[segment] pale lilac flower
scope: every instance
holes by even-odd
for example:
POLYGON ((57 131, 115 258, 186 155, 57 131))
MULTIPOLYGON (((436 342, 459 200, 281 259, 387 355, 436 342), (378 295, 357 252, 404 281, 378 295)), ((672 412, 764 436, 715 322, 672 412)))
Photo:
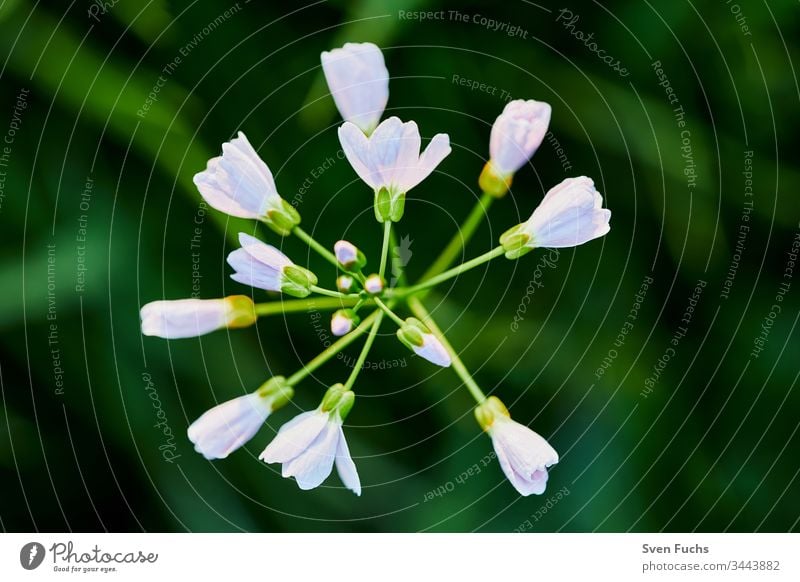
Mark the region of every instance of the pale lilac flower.
POLYGON ((498 416, 487 431, 490 436, 501 467, 506 476, 519 493, 525 496, 532 494, 541 494, 545 491, 548 478, 547 468, 557 463, 559 459, 557 453, 545 439, 529 428, 505 416, 498 416))
POLYGON ((222 403, 207 411, 188 427, 188 437, 195 446, 195 450, 208 459, 218 459, 225 458, 232 452, 250 440, 262 426, 272 410, 270 400, 260 396, 256 393, 252 393, 222 403))
POLYGON ((528 220, 507 232, 501 238, 501 243, 516 239, 527 248, 559 248, 577 246, 604 235, 609 232, 610 210, 602 208, 603 199, 590 178, 583 177, 569 178, 550 190, 528 220))
POLYGON ((222 145, 223 155, 210 159, 205 170, 195 175, 193 180, 206 202, 215 209, 230 215, 243 218, 265 218, 270 210, 282 211, 284 204, 277 191, 271 171, 255 151, 243 132, 239 132, 238 137, 222 145))
POLYGON ((416 123, 412 121, 404 123, 397 117, 390 117, 381 123, 369 138, 352 123, 345 122, 339 129, 339 136, 345 155, 360 178, 377 192, 383 188, 393 193, 406 193, 428 176, 451 151, 448 134, 436 134, 420 156, 421 140, 416 123))
POLYGON ((278 291, 299 297, 306 297, 310 292, 310 287, 317 283, 317 278, 309 271, 296 265, 278 249, 244 233, 239 233, 239 240, 242 247, 230 253, 227 261, 235 271, 231 278, 240 283, 253 287, 270 291, 278 291))
POLYGON ((519 493, 525 496, 532 494, 541 494, 545 491, 548 478, 547 468, 557 463, 559 459, 557 453, 546 440, 526 426, 512 420, 506 407, 497 397, 491 396, 475 408, 476 418, 483 429, 491 437, 494 449, 502 469, 506 476, 519 493))
POLYGON ((249 441, 263 425, 271 412, 286 404, 293 397, 293 390, 286 382, 284 377, 278 376, 267 381, 255 392, 226 401, 210 409, 188 427, 188 437, 195 446, 195 450, 208 459, 222 459, 249 441))
POLYGON ((345 120, 354 124, 364 133, 370 134, 378 124, 388 101, 388 93, 389 75, 380 49, 373 43, 346 43, 343 47, 321 53, 322 68, 331 93, 341 115, 345 120))
POLYGON ((300 489, 307 490, 317 487, 330 475, 334 464, 344 485, 357 495, 361 495, 361 486, 359 477, 348 448, 342 427, 343 420, 337 409, 325 412, 321 408, 303 413, 282 426, 277 435, 259 457, 264 463, 282 463, 282 476, 295 478, 300 489))
POLYGON ((501 178, 508 177, 520 169, 532 156, 540 145, 548 129, 551 115, 551 106, 547 103, 530 100, 515 100, 508 103, 493 125, 490 138, 490 163, 495 173, 501 178))
POLYGON ((372 274, 367 276, 364 282, 364 288, 368 293, 373 294, 378 294, 382 292, 384 288, 384 280, 380 275, 376 274, 372 274))
POLYGON ((445 367, 449 367, 452 362, 450 354, 441 341, 418 319, 412 317, 406 319, 404 325, 399 328, 397 332, 398 339, 419 356, 439 366, 445 367))
POLYGON ((339 309, 332 315, 331 324, 331 330, 334 336, 341 337, 352 331, 359 321, 358 317, 352 309, 339 309))
POLYGON ((239 295, 220 299, 206 299, 161 300, 148 303, 141 308, 141 330, 144 335, 173 339, 194 337, 206 334, 222 328, 231 327, 243 327, 251 325, 256 319, 253 302, 249 297, 239 295))

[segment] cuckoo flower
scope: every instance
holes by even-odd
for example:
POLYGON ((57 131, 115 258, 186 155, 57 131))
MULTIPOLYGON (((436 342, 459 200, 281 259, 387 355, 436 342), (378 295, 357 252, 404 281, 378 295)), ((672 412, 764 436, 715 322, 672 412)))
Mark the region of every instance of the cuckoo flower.
POLYGON ((513 176, 532 156, 540 145, 547 131, 551 115, 551 106, 547 103, 530 100, 516 100, 508 103, 493 125, 490 138, 490 159, 480 176, 480 187, 488 193, 498 197, 504 195, 511 183, 513 176))
POLYGON ((249 441, 263 425, 265 421, 273 411, 287 403, 293 395, 293 389, 286 384, 284 377, 274 377, 265 383, 255 392, 226 401, 210 409, 188 427, 188 437, 195 446, 195 450, 207 459, 222 459, 249 441))
POLYGON ((320 485, 330 474, 335 463, 339 476, 345 486, 360 497, 361 489, 359 477, 348 448, 342 427, 343 421, 353 406, 354 396, 353 391, 345 390, 341 384, 336 384, 329 389, 320 405, 316 410, 303 413, 282 426, 277 435, 261 454, 259 458, 266 463, 282 463, 282 477, 294 477, 299 487, 304 490, 312 489, 320 485))
POLYGON ((404 123, 397 117, 392 117, 382 122, 368 139, 353 123, 345 122, 339 129, 339 137, 344 153, 359 177, 375 191, 375 213, 379 222, 398 221, 403 215, 405 194, 428 176, 451 151, 448 134, 437 134, 420 155, 421 139, 416 123, 412 121, 404 123))
POLYGON ((311 287, 317 283, 317 277, 308 270, 296 265, 278 249, 244 233, 239 233, 239 240, 242 247, 230 253, 227 260, 230 265, 236 272, 230 276, 235 281, 257 288, 272 291, 279 291, 297 297, 307 297, 311 291, 311 287))
POLYGON ((365 134, 370 134, 378 124, 388 101, 388 93, 389 75, 380 49, 372 43, 347 43, 342 47, 321 54, 322 68, 330 90, 340 114, 345 120, 354 124, 365 134))
POLYGON ((397 330, 397 338, 419 356, 439 366, 448 367, 451 365, 451 358, 447 350, 438 338, 431 333, 430 329, 419 320, 415 318, 407 318, 404 325, 397 330))
POLYGON ((281 235, 289 234, 292 228, 300 222, 300 217, 296 210, 278 194, 271 171, 258 155, 244 134, 240 131, 237 138, 223 144, 223 155, 210 159, 205 170, 195 175, 193 181, 208 204, 218 210, 239 218, 252 218, 261 220, 281 235))
POLYGON ((200 336, 222 328, 235 328, 251 326, 256 320, 256 316, 253 302, 248 296, 236 295, 225 298, 205 300, 198 299, 164 300, 151 302, 141 307, 141 328, 143 335, 156 336, 168 339, 176 339, 200 336))
POLYGON ((524 496, 532 494, 541 494, 545 491, 548 478, 547 468, 559 462, 558 455, 546 440, 526 426, 511 419, 507 409, 497 397, 491 396, 474 410, 479 423, 492 439, 493 446, 503 472, 518 492, 524 496))
POLYGON ((516 258, 537 247, 559 248, 576 246, 602 236, 609 232, 610 210, 602 208, 603 197, 595 188, 592 180, 586 177, 579 177, 567 179, 550 190, 528 220, 506 231, 500 239, 508 258, 516 258))

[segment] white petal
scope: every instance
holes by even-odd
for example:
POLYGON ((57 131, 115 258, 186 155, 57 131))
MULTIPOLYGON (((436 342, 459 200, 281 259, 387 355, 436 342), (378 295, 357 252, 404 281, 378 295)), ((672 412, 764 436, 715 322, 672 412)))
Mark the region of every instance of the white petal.
POLYGON ((416 167, 406 175, 401 189, 406 192, 420 183, 446 158, 451 152, 448 134, 436 134, 420 157, 416 167))
POLYGON ((268 208, 280 203, 280 198, 277 193, 272 175, 265 163, 261 160, 241 131, 239 137, 222 145, 223 155, 209 160, 206 170, 195 175, 193 180, 206 201, 213 207, 228 214, 244 218, 256 218, 264 215, 268 208))
POLYGON ((277 435, 261 454, 259 458, 268 463, 284 463, 298 456, 314 441, 327 424, 329 415, 318 410, 314 410, 301 414, 282 426, 277 435))
POLYGON ((372 43, 346 43, 343 48, 321 53, 321 60, 324 74, 337 107, 344 119, 355 124, 365 133, 371 132, 378 123, 388 100, 388 91, 389 75, 380 49, 372 43))
POLYGON ((567 179, 550 190, 525 224, 525 228, 532 237, 531 245, 537 247, 559 248, 576 246, 604 235, 609 232, 610 210, 602 208, 602 197, 594 187, 593 181, 585 176, 567 179))
POLYGON ((380 184, 381 177, 379 173, 375 171, 372 165, 370 153, 370 144, 368 139, 358 127, 351 123, 345 122, 338 130, 339 139, 346 157, 360 178, 368 185, 374 189, 378 189, 380 184))
POLYGON ((283 279, 283 269, 293 264, 291 260, 276 248, 244 233, 240 233, 239 238, 242 248, 236 250, 229 254, 227 261, 236 272, 230 277, 236 281, 257 288, 273 291, 280 291, 283 279))
POLYGON ((493 125, 490 140, 490 154, 494 168, 502 175, 512 174, 521 168, 531 157, 539 147, 547 131, 551 116, 551 106, 547 103, 530 100, 516 100, 508 103, 493 125))
POLYGON ((271 410, 270 400, 260 397, 256 392, 224 402, 207 411, 188 428, 188 437, 195 445, 195 450, 204 455, 208 459, 218 459, 227 457, 230 453, 249 441, 263 425, 271 410))
POLYGON ((345 486, 359 496, 361 495, 361 488, 360 479, 355 465, 350 454, 344 433, 341 426, 339 426, 339 438, 335 461, 338 475, 345 486))
POLYGON ((451 364, 451 358, 448 352, 444 346, 436 337, 431 334, 423 334, 423 345, 420 347, 414 346, 413 349, 417 355, 437 365, 448 368, 451 364))
POLYGON ((300 489, 307 490, 317 487, 329 476, 332 470, 338 445, 340 424, 336 421, 330 420, 312 443, 303 452, 293 459, 285 463, 282 468, 282 477, 295 477, 300 489))
POLYGON ((229 302, 224 299, 203 300, 197 299, 185 299, 170 301, 163 300, 149 303, 141 308, 141 329, 143 334, 149 336, 156 336, 169 339, 174 339, 200 336, 226 326, 230 308, 229 302))
POLYGON ((545 490, 548 477, 547 468, 558 462, 558 455, 546 440, 526 426, 504 417, 498 417, 492 425, 489 431, 496 452, 502 468, 508 478, 521 494, 528 495, 532 493, 540 494, 545 490))

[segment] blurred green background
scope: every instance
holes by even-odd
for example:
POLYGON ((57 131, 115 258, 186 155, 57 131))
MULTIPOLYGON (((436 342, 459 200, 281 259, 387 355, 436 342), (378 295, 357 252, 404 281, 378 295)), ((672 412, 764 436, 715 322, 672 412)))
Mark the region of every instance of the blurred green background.
MULTIPOLYGON (((797 2, 549 2, 323 1, 306 5, 271 2, 41 2, 0 0, 0 237, 0 387, 0 525, 4 530, 83 531, 785 531, 798 529, 798 275, 785 276, 799 225, 797 45, 800 24, 797 2), (371 194, 337 153, 339 119, 320 74, 319 52, 365 39, 382 46, 392 79, 387 114, 417 120, 424 138, 449 132, 454 151, 431 177, 413 191, 397 233, 410 239, 408 274, 417 278, 456 231, 478 196, 477 177, 488 153, 488 130, 508 97, 541 99, 553 104, 552 133, 468 246, 467 257, 489 249, 503 230, 527 217, 549 187, 572 175, 591 175, 613 213, 611 233, 601 240, 559 253, 551 267, 542 263, 543 252, 477 269, 430 295, 430 306, 484 389, 500 395, 517 418, 548 438, 561 455, 544 496, 518 497, 489 456, 492 446, 473 420, 471 399, 454 374, 408 355, 386 322, 369 360, 394 367, 362 372, 346 434, 365 487, 361 499, 342 489, 335 474, 319 489, 305 493, 256 458, 276 429, 300 409, 314 408, 327 385, 345 379, 346 362, 334 361, 298 388, 295 403, 275 415, 246 448, 214 464, 195 454, 184 433, 189 423, 215 403, 250 391, 272 374, 290 374, 322 349, 328 313, 266 318, 255 328, 173 342, 140 336, 138 309, 149 300, 188 297, 197 282, 203 298, 250 291, 231 281, 225 259, 237 232, 254 226, 205 209, 191 179, 237 130, 243 130, 272 169, 282 196, 297 203, 307 229, 328 246, 344 235, 376 258, 381 234, 372 217, 371 194), (686 331, 666 366, 659 365, 676 335, 699 280, 705 282, 686 331), (575 31, 586 33, 628 70, 625 77, 601 61, 575 31), (408 11, 445 10, 440 20, 410 20, 408 11), (636 317, 628 317, 643 284, 652 276, 636 317), (658 70, 662 68, 678 102, 671 103, 658 70), (633 325, 623 342, 614 343, 627 320, 633 325), (563 7, 579 17, 569 29, 563 7), (752 353, 761 333, 766 338, 761 353, 752 353), (472 91, 460 78, 487 85, 472 91)), ((335 273, 296 240, 284 240, 283 249, 330 284, 335 273)))

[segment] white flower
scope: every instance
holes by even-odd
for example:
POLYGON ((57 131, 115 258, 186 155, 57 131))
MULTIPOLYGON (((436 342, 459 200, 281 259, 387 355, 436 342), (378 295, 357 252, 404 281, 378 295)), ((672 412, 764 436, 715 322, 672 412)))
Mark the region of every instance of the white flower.
POLYGON ((252 300, 245 296, 232 296, 227 298, 203 300, 199 299, 165 300, 151 302, 141 307, 141 330, 144 335, 173 339, 186 338, 200 336, 225 327, 245 327, 255 322, 256 317, 252 300))
POLYGON ((444 367, 449 367, 452 363, 450 354, 440 340, 418 319, 411 317, 406 319, 404 325, 399 328, 397 332, 398 339, 418 355, 434 364, 444 367))
POLYGON ((350 163, 361 179, 377 192, 383 188, 391 192, 406 193, 426 178, 451 151, 448 134, 436 134, 420 156, 421 140, 416 123, 412 121, 404 123, 397 117, 390 117, 379 125, 369 138, 352 123, 345 122, 339 129, 339 138, 345 154, 350 163))
POLYGON ((341 415, 335 410, 324 412, 320 409, 303 413, 281 427, 277 435, 258 458, 268 463, 282 463, 282 477, 294 477, 299 487, 304 490, 312 489, 320 485, 330 474, 335 463, 339 475, 345 486, 357 495, 361 494, 360 480, 349 451, 343 431, 341 415))
POLYGON ((195 446, 195 450, 209 460, 225 458, 232 452, 250 440, 262 426, 272 410, 270 399, 264 398, 255 392, 222 403, 207 411, 188 428, 188 437, 195 446))
POLYGON ((558 455, 546 440, 529 428, 503 415, 497 415, 487 431, 492 440, 494 448, 502 469, 506 476, 519 493, 525 496, 532 494, 541 494, 545 491, 548 478, 547 468, 559 462, 558 455))
POLYGON ((491 164, 494 171, 502 178, 509 176, 521 168, 531 157, 539 147, 547 131, 551 115, 551 106, 547 103, 530 100, 515 100, 508 103, 493 125, 490 138, 490 150, 491 164))
POLYGON ((525 496, 532 494, 540 494, 545 491, 548 475, 547 468, 559 462, 558 455, 545 439, 527 427, 511 419, 507 407, 495 396, 491 396, 475 408, 475 416, 481 426, 489 435, 502 469, 506 476, 519 493, 525 496))
POLYGON ((239 240, 242 247, 229 254, 227 261, 236 272, 230 276, 235 281, 253 287, 270 291, 278 291, 299 297, 306 297, 310 292, 310 287, 316 284, 317 280, 313 273, 295 265, 291 260, 278 249, 244 233, 239 233, 239 240))
POLYGON ((413 351, 421 357, 441 367, 449 367, 451 364, 451 358, 448 352, 442 343, 431 333, 426 333, 422 335, 422 346, 413 346, 413 351))
POLYGON ((213 208, 233 216, 244 218, 264 218, 270 209, 282 210, 282 199, 278 194, 272 174, 267 166, 257 154, 243 132, 239 132, 237 138, 223 144, 223 155, 210 159, 205 170, 195 175, 193 180, 203 197, 213 208))
POLYGON ((528 239, 524 245, 530 248, 540 247, 559 248, 576 246, 607 234, 610 229, 609 222, 612 211, 602 208, 603 199, 590 178, 583 177, 569 178, 550 190, 528 220, 517 227, 519 233, 527 235, 528 239))
POLYGON ((388 101, 389 75, 380 49, 372 43, 346 43, 343 47, 321 53, 322 68, 330 90, 340 114, 345 120, 358 126, 362 132, 369 134, 377 125, 388 101))

